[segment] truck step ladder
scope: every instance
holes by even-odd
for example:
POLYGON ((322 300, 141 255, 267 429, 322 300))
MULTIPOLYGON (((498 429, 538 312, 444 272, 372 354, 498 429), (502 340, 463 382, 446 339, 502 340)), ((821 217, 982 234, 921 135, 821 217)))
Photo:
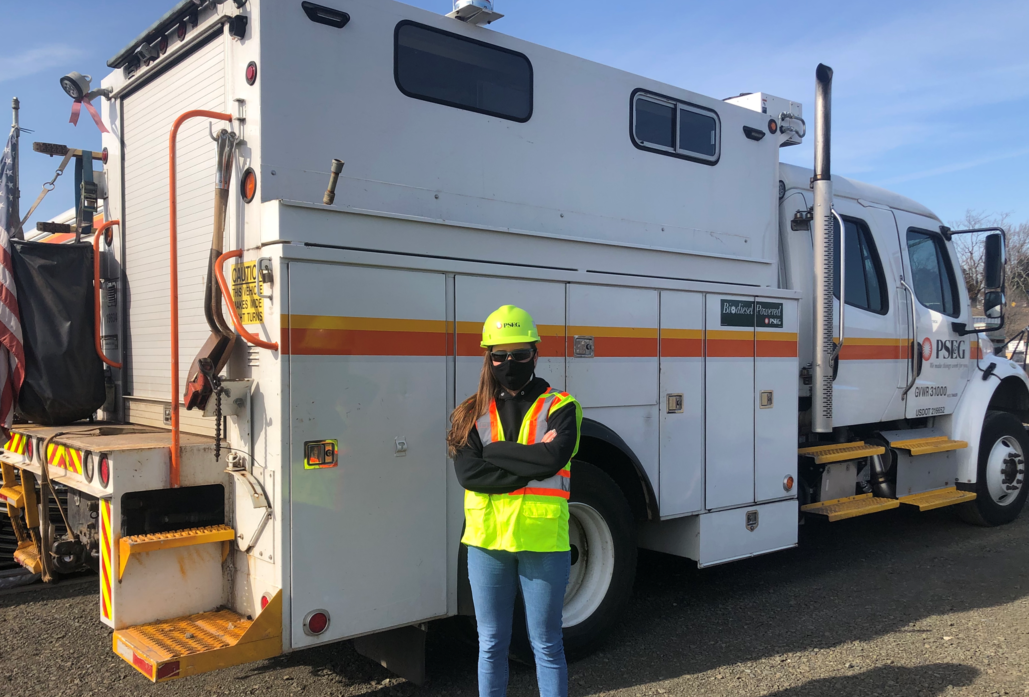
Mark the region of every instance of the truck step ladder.
POLYGON ((874 497, 872 493, 814 503, 800 507, 802 512, 814 515, 827 516, 829 523, 888 510, 898 508, 902 502, 896 499, 874 497))
POLYGON ((236 537, 232 527, 225 525, 208 526, 164 533, 139 535, 119 538, 118 579, 120 582, 132 555, 214 542, 223 542, 222 561, 228 556, 230 542, 236 537))
POLYGON ((150 623, 115 631, 113 635, 113 648, 115 652, 153 682, 163 682, 276 656, 282 654, 282 601, 280 590, 254 620, 250 620, 230 610, 225 609, 150 623))
POLYGON ((975 500, 977 495, 973 492, 961 491, 954 487, 945 488, 902 497, 898 500, 903 504, 917 507, 922 512, 975 500))
POLYGON ((814 458, 815 464, 826 464, 864 458, 885 453, 885 449, 881 446, 868 444, 864 442, 852 442, 854 443, 822 445, 798 449, 798 455, 814 458))
POLYGON ((890 444, 892 448, 909 451, 911 456, 916 456, 964 449, 968 447, 968 442, 952 440, 944 436, 934 437, 921 438, 899 441, 892 441, 890 444))

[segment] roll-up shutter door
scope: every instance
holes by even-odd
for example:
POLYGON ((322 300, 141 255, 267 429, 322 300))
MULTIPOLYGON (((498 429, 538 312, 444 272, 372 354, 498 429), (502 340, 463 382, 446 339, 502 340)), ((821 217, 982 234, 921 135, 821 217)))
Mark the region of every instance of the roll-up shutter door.
MULTIPOLYGON (((224 48, 219 34, 174 66, 123 100, 124 202, 123 226, 126 242, 125 267, 128 309, 128 400, 170 400, 170 385, 168 140, 174 119, 192 108, 226 112, 224 48)), ((178 235, 178 288, 180 327, 180 386, 184 387, 188 368, 209 334, 203 311, 204 287, 213 222, 213 196, 216 162, 216 144, 208 137, 208 119, 191 119, 180 129, 177 141, 178 235)), ((140 403, 132 411, 141 412, 140 403)))

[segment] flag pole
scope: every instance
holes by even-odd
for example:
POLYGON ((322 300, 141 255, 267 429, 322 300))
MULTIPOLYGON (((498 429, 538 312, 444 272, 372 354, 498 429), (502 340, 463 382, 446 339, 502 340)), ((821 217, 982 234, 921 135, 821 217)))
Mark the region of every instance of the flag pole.
POLYGON ((20 227, 20 178, 19 174, 20 166, 20 129, 19 120, 20 100, 15 96, 12 100, 12 124, 13 136, 12 140, 13 148, 12 156, 13 162, 13 171, 14 193, 13 199, 10 203, 11 209, 8 219, 15 221, 15 226, 11 231, 12 237, 16 236, 20 239, 24 237, 20 227))

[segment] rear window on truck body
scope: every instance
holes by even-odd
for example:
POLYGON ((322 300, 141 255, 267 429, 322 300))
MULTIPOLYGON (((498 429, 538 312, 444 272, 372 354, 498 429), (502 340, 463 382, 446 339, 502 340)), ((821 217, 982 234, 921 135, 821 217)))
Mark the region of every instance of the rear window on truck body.
POLYGON ((528 58, 520 53, 409 21, 398 23, 395 34, 395 80, 401 92, 410 97, 519 122, 529 121, 533 110, 533 68, 528 58))

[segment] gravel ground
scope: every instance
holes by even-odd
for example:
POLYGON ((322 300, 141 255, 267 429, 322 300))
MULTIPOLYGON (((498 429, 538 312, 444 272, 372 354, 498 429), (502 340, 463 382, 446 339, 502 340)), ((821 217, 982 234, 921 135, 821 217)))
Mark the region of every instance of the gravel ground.
MULTIPOLYGON (((598 654, 570 666, 571 695, 668 695, 805 697, 979 695, 1029 695, 1029 513, 1005 528, 981 529, 964 525, 946 509, 923 514, 900 510, 833 524, 809 524, 801 529, 801 549, 700 571, 688 560, 641 552, 636 590, 627 618, 598 654)), ((109 632, 100 625, 95 585, 64 585, 38 591, 0 594, 0 695, 82 695, 373 695, 377 697, 475 696, 475 651, 445 625, 433 629, 428 639, 429 682, 417 689, 356 654, 348 643, 300 652, 291 656, 154 686, 112 653, 109 632)), ((510 697, 535 695, 533 669, 515 664, 511 678, 510 697)))

